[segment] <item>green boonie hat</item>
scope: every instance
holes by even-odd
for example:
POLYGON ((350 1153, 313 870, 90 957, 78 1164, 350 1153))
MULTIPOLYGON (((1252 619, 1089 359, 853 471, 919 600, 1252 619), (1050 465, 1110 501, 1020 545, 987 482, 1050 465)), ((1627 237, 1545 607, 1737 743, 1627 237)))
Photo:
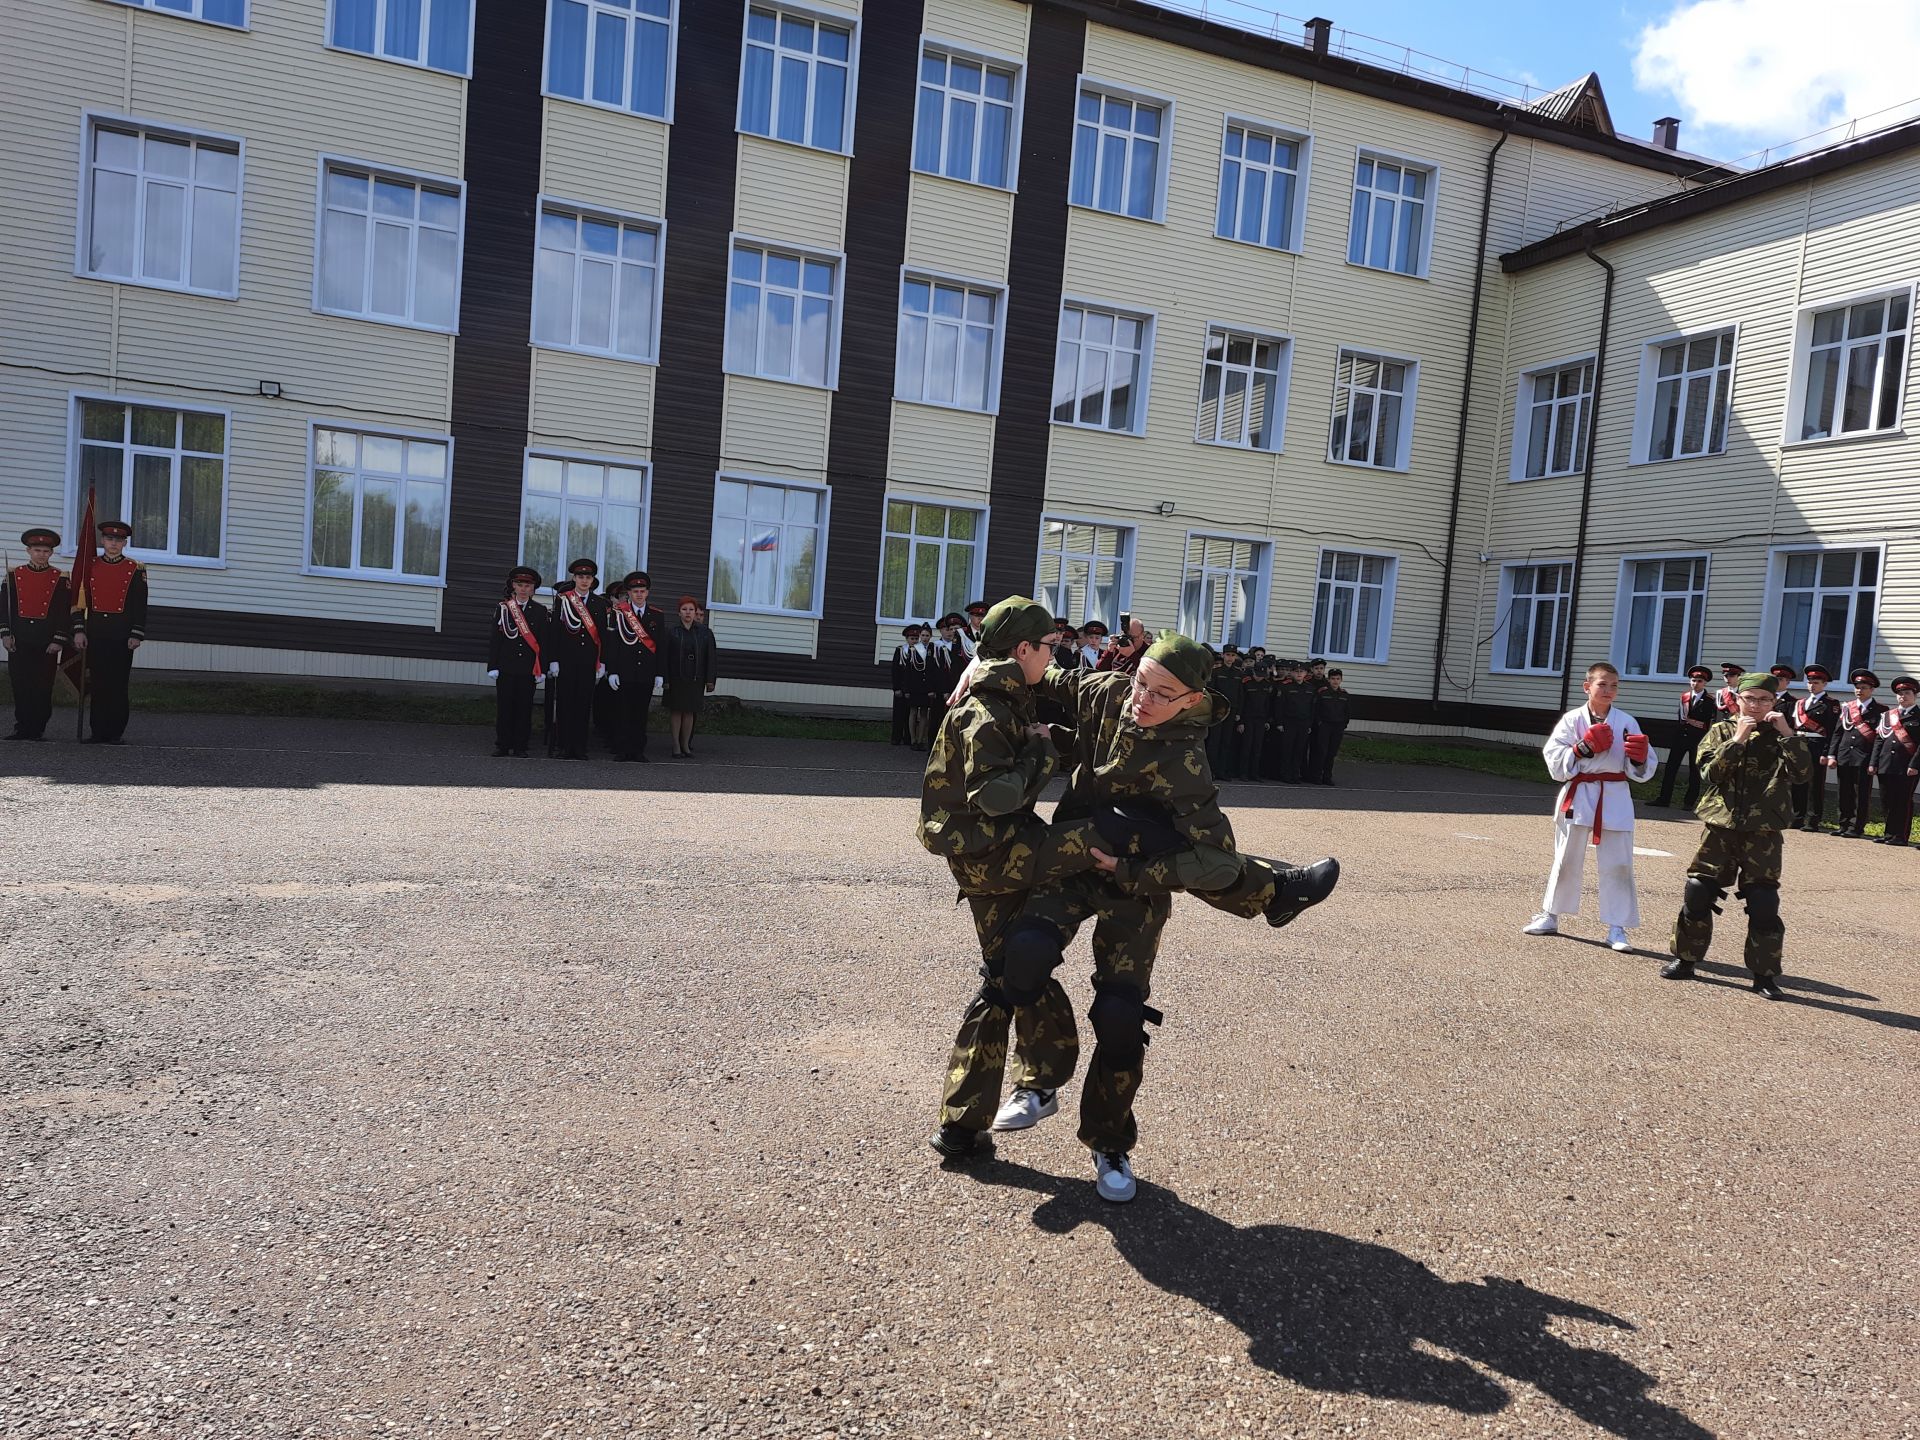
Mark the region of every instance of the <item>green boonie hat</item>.
POLYGON ((1011 595, 989 608, 981 625, 979 647, 992 657, 1008 657, 1020 642, 1038 643, 1056 630, 1052 610, 1032 598, 1011 595))
POLYGON ((1761 689, 1777 695, 1781 680, 1774 675, 1760 672, 1749 672, 1739 676, 1734 683, 1734 689, 1738 692, 1754 689, 1761 689))
POLYGON ((1214 666, 1212 654, 1199 642, 1173 631, 1163 631, 1147 651, 1144 658, 1159 663, 1192 690, 1203 690, 1212 676, 1214 666))

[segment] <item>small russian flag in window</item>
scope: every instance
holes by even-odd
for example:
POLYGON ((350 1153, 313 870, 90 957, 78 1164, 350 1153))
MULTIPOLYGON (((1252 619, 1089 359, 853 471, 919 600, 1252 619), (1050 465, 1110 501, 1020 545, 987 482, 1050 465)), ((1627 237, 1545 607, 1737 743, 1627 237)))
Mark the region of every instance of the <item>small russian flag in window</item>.
POLYGON ((753 539, 750 547, 753 552, 768 552, 773 551, 777 548, 778 532, 771 530, 753 539))

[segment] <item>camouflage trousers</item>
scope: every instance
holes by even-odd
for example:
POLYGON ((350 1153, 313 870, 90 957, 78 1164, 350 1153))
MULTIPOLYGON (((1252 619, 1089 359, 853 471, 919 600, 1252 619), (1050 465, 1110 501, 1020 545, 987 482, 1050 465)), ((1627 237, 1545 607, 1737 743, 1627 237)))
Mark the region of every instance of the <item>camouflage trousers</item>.
MULTIPOLYGON (((1732 889, 1744 900, 1749 914, 1744 961, 1754 976, 1773 976, 1782 971, 1785 925, 1778 917, 1777 898, 1783 871, 1783 833, 1777 830, 1739 830, 1707 824, 1687 871, 1690 879, 1702 879, 1724 891, 1732 889)), ((1694 964, 1704 959, 1712 939, 1713 915, 1710 908, 1703 914, 1691 914, 1684 907, 1676 919, 1671 948, 1676 958, 1694 964)))

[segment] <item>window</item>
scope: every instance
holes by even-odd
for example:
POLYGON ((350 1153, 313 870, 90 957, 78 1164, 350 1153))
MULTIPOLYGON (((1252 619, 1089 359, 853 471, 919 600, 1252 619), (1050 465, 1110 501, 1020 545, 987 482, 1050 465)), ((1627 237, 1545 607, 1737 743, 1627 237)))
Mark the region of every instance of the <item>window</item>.
POLYGON ((1501 577, 1499 626, 1496 630, 1494 670, 1503 672, 1558 674, 1563 668, 1571 600, 1572 566, 1570 562, 1503 566, 1501 577))
POLYGON ((1146 382, 1151 364, 1151 322, 1149 318, 1069 302, 1063 306, 1053 386, 1053 422, 1137 434, 1144 428, 1146 382))
POLYGON ((1356 164, 1348 260, 1355 265, 1418 276, 1426 275, 1430 235, 1430 216, 1434 171, 1429 167, 1361 152, 1356 164))
POLYGON ((821 557, 827 517, 827 492, 817 488, 723 475, 716 482, 709 593, 713 604, 724 607, 815 615, 820 614, 821 557))
POLYGON ((1626 559, 1622 566, 1621 593, 1616 606, 1615 653, 1624 677, 1683 679, 1688 667, 1700 661, 1709 561, 1705 554, 1626 559))
POLYGON ((140 558, 190 563, 222 561, 229 420, 224 413, 179 409, 161 405, 85 398, 76 401, 78 427, 76 516, 91 486, 98 515, 124 518, 134 530, 130 548, 140 558))
POLYGON ((1299 250, 1304 191, 1306 139, 1229 119, 1225 128, 1216 227, 1217 236, 1288 251, 1299 250))
POLYGON ((463 75, 469 74, 473 0, 331 0, 330 43, 337 48, 463 75))
POLYGON ((725 367, 732 372, 831 388, 837 379, 839 265, 836 259, 736 242, 733 250, 725 367))
POLYGON ((1051 607, 1053 615, 1071 620, 1077 626, 1096 619, 1115 629, 1127 599, 1134 534, 1133 528, 1097 522, 1048 517, 1043 519, 1036 585, 1037 598, 1051 607))
POLYGON ((1070 200, 1075 205, 1143 219, 1158 220, 1163 212, 1162 195, 1170 103, 1148 101, 1084 84, 1079 93, 1072 165, 1070 200))
POLYGON ((237 28, 243 28, 247 25, 246 0, 118 0, 134 7, 237 28))
POLYGON ((1201 442, 1265 450, 1281 449, 1291 341, 1283 337, 1214 327, 1207 333, 1197 437, 1201 442))
POLYGON ((852 110, 853 23, 837 24, 801 12, 754 4, 748 8, 740 96, 739 129, 754 134, 837 152, 847 151, 852 110))
POLYGON ((1271 549, 1266 543, 1231 537, 1192 534, 1187 539, 1182 588, 1179 631, 1187 636, 1216 647, 1231 643, 1243 648, 1258 641, 1261 634, 1261 610, 1271 549))
POLYGON ((1016 69, 928 46, 922 53, 914 152, 914 169, 927 173, 999 188, 1012 188, 1017 122, 1019 75, 1016 69))
POLYGON ((533 337, 535 344, 648 361, 656 359, 660 295, 661 225, 589 213, 550 203, 542 206, 538 231, 533 312, 533 337))
POLYGON ((879 609, 881 621, 931 620, 961 609, 976 596, 984 548, 985 514, 982 510, 889 497, 885 511, 879 609))
POLYGON ((237 295, 241 170, 240 142, 95 119, 88 134, 86 202, 82 212, 82 273, 93 277, 229 297, 237 295))
POLYGON ((1771 568, 1778 617, 1769 664, 1790 664, 1803 671, 1808 662, 1821 664, 1837 677, 1871 665, 1881 553, 1876 549, 1775 552, 1771 568))
POLYGON ((1417 362, 1343 349, 1338 357, 1329 455, 1333 461, 1391 469, 1407 467, 1417 362))
POLYGON ((574 558, 589 557, 597 563, 601 576, 610 581, 642 567, 647 551, 648 469, 644 464, 613 459, 532 452, 526 456, 518 562, 535 568, 549 587, 574 558))
POLYGON ((438 582, 443 577, 451 445, 449 440, 358 432, 317 425, 313 433, 313 462, 309 525, 309 570, 374 579, 438 582))
POLYGON ((1690 337, 1681 337, 1649 346, 1642 364, 1642 394, 1649 416, 1635 459, 1657 461, 1725 452, 1735 331, 1729 329, 1690 337))
POLYGON ((550 0, 547 46, 547 94, 622 109, 661 120, 669 118, 674 62, 675 0, 550 0))
POLYGON ((903 279, 895 396, 899 399, 983 411, 997 410, 1000 292, 968 284, 909 275, 903 279))
POLYGON ((316 299, 317 309, 331 313, 450 331, 456 327, 461 252, 462 192, 457 182, 435 183, 324 160, 322 209, 316 299))
POLYGON ((1515 431, 1517 466, 1515 478, 1539 478, 1580 472, 1584 468, 1590 427, 1595 364, 1591 359, 1523 373, 1515 431))
POLYGON ((1804 394, 1798 439, 1802 441, 1897 430, 1900 423, 1900 408, 1909 339, 1911 291, 1893 294, 1812 312, 1805 355, 1804 394))
POLYGON ((1397 558, 1389 555, 1325 550, 1321 551, 1310 650, 1317 655, 1348 660, 1385 661, 1387 652, 1397 558))

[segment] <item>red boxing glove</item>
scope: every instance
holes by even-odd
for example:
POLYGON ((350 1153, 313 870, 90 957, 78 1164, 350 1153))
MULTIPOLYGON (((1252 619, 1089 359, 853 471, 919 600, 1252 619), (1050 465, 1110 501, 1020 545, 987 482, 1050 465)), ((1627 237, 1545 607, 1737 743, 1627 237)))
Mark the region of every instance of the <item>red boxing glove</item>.
POLYGON ((1636 764, 1644 763, 1650 752, 1650 743, 1648 738, 1642 731, 1627 735, 1623 743, 1628 760, 1636 764))
POLYGON ((1614 732, 1610 725, 1600 722, 1591 726, 1584 737, 1584 742, 1595 756, 1610 751, 1613 746, 1615 738, 1614 732))

